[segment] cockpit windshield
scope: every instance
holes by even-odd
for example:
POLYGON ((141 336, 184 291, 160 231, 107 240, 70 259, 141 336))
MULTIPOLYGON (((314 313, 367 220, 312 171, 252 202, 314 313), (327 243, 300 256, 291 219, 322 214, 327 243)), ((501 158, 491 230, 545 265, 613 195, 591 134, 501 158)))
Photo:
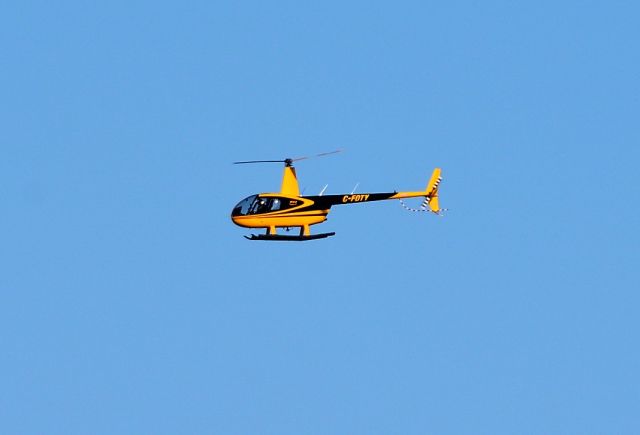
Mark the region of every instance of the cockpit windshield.
POLYGON ((246 198, 237 204, 234 208, 232 212, 232 216, 242 216, 248 214, 251 207, 258 195, 253 195, 246 198))

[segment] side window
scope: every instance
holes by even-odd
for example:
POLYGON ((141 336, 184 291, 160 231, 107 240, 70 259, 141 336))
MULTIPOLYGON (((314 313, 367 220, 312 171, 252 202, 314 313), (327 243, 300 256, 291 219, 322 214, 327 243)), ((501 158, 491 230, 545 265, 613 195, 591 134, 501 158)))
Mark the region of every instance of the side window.
POLYGON ((271 201, 270 211, 277 211, 281 209, 282 204, 280 199, 278 198, 273 198, 271 201))

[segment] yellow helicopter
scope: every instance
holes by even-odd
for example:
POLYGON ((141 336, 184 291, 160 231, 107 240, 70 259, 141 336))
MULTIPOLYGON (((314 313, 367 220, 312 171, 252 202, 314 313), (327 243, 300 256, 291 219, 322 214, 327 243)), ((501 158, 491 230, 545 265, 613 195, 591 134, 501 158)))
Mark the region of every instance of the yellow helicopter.
MULTIPOLYGON (((425 190, 421 191, 380 193, 356 193, 332 195, 323 195, 324 190, 317 196, 301 196, 293 162, 309 158, 303 157, 297 159, 240 161, 233 164, 268 163, 284 163, 284 170, 280 192, 255 194, 247 197, 238 203, 231 212, 231 218, 234 224, 248 228, 266 228, 266 234, 253 235, 244 237, 250 240, 289 241, 304 241, 324 238, 335 235, 335 232, 316 234, 311 234, 309 226, 325 222, 332 206, 352 204, 375 201, 399 199, 404 207, 413 211, 427 211, 440 215, 443 210, 439 208, 438 187, 442 179, 440 168, 435 168, 425 190), (411 209, 403 203, 402 198, 425 197, 420 209, 411 209), (300 235, 285 235, 277 234, 277 228, 284 228, 288 231, 296 227, 300 228, 300 235)), ((337 151, 319 154, 316 157, 337 153, 337 151)))

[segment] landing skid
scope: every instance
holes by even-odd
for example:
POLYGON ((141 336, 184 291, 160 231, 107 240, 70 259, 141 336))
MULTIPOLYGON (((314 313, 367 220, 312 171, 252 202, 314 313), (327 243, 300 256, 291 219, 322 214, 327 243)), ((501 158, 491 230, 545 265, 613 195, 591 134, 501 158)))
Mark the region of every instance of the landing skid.
POLYGON ((248 236, 244 236, 246 239, 251 240, 279 241, 303 241, 319 239, 330 237, 335 235, 335 232, 331 232, 329 233, 324 233, 305 236, 303 235, 298 236, 261 234, 257 235, 253 234, 249 237, 248 236))

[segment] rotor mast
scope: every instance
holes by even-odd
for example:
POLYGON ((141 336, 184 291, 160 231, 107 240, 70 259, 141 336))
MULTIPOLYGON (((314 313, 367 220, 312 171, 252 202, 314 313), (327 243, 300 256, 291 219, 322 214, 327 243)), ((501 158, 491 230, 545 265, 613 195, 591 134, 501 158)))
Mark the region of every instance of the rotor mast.
POLYGON ((298 182, 295 169, 292 164, 293 163, 292 159, 287 159, 283 162, 285 163, 280 193, 284 195, 295 196, 300 196, 300 194, 298 182))
POLYGON ((234 164, 268 163, 279 163, 283 162, 285 166, 282 181, 280 193, 284 195, 300 197, 300 192, 295 169, 293 163, 300 160, 305 160, 314 157, 322 157, 341 152, 342 148, 334 151, 322 153, 309 157, 308 156, 296 158, 287 158, 283 160, 255 160, 234 162, 234 164))

